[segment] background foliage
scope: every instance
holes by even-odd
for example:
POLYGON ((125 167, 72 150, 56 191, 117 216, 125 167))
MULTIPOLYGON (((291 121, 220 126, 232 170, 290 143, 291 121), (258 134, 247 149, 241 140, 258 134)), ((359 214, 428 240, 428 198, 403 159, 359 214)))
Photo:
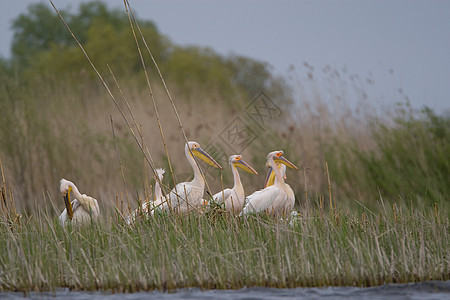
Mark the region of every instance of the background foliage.
MULTIPOLYGON (((305 172, 288 173, 288 181, 295 190, 299 207, 304 207, 308 194, 312 205, 320 205, 321 199, 328 196, 328 182, 324 165, 328 162, 333 198, 344 207, 355 207, 355 199, 371 208, 381 198, 388 202, 424 202, 431 205, 436 202, 449 208, 449 117, 440 115, 427 108, 417 110, 404 104, 395 109, 396 114, 378 113, 369 109, 358 112, 346 105, 329 103, 321 91, 307 96, 286 83, 286 79, 274 75, 267 63, 236 55, 222 56, 208 48, 179 46, 163 35, 152 21, 139 20, 141 29, 174 97, 189 138, 206 145, 212 142, 228 155, 234 154, 218 137, 236 116, 244 118, 243 110, 260 91, 265 91, 284 113, 263 129, 250 125, 258 137, 242 154, 263 175, 266 152, 283 148, 288 158, 304 168, 305 172)), ((54 12, 46 4, 31 4, 27 12, 15 19, 13 26, 14 34, 11 59, 0 59, 0 154, 8 183, 13 187, 17 202, 30 210, 48 196, 55 201, 57 210, 63 207, 57 191, 58 180, 62 177, 75 181, 82 191, 101 199, 102 205, 108 206, 125 191, 115 148, 117 142, 125 171, 125 183, 132 200, 151 190, 151 175, 127 128, 79 49, 54 12), (116 141, 111 134, 111 116, 117 136, 116 141)), ((158 164, 168 167, 141 64, 125 12, 108 8, 103 2, 82 3, 77 11, 61 10, 63 16, 109 84, 115 86, 107 67, 111 67, 117 77, 142 129, 144 139, 158 164)), ((154 70, 150 66, 150 75, 177 180, 184 180, 190 172, 182 153, 183 141, 171 108, 154 70)), ((243 180, 248 193, 261 188, 263 178, 243 175, 243 180)), ((213 192, 221 188, 220 175, 211 171, 209 178, 213 192)), ((224 185, 230 185, 232 180, 229 168, 222 172, 224 185)), ((146 65, 151 66, 149 57, 145 55, 146 65)), ((134 199, 127 203, 134 208, 134 199)), ((164 181, 172 182, 168 174, 164 181)), ((120 98, 117 88, 112 91, 120 98)))

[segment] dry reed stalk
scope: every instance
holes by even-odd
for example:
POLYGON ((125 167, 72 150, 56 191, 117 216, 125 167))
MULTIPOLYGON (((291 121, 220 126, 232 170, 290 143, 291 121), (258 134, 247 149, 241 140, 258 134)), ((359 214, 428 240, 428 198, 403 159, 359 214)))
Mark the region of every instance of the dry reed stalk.
MULTIPOLYGON (((86 51, 70 28, 65 20, 59 11, 55 6, 52 0, 49 0, 52 6, 62 22, 71 35, 75 41, 88 61, 91 67, 94 71, 100 80, 107 91, 108 94, 116 106, 125 122, 126 122, 128 128, 132 134, 136 143, 137 143, 140 149, 143 153, 155 176, 162 187, 164 186, 162 182, 160 182, 156 172, 155 164, 151 156, 149 151, 145 152, 144 145, 141 145, 137 136, 119 105, 115 97, 112 93, 109 87, 106 83, 102 76, 93 63, 90 58, 86 51)), ((176 191, 175 194, 179 197, 176 191)))
POLYGON ((393 213, 394 221, 397 222, 397 217, 396 212, 395 203, 393 203, 393 213))
POLYGON ((440 223, 440 220, 438 216, 437 204, 435 201, 434 206, 434 212, 436 220, 438 220, 438 223, 440 223))
MULTIPOLYGON (((121 109, 115 97, 112 93, 109 87, 91 60, 84 48, 74 34, 59 11, 55 6, 51 0, 49 0, 52 6, 65 26, 66 28, 74 39, 84 55, 88 61, 90 65, 102 83, 105 88, 124 119, 129 129, 133 136, 141 151, 145 153, 142 145, 140 144, 138 139, 128 120, 121 109)), ((156 175, 153 165, 154 165, 152 158, 146 156, 147 161, 153 170, 156 175)))
POLYGON ((121 197, 120 210, 123 216, 123 193, 121 193, 121 197))
POLYGON ((331 185, 329 173, 328 165, 327 161, 325 161, 326 171, 328 186, 329 196, 330 214, 330 218, 333 218, 333 204, 331 190, 331 185))
MULTIPOLYGON (((119 208, 119 204, 118 197, 119 199, 118 194, 117 192, 116 194, 115 198, 116 202, 116 205, 115 206, 118 210, 119 208)), ((121 211, 120 213, 122 213, 121 211)))
POLYGON ((121 170, 121 174, 125 190, 125 192, 127 196, 127 200, 129 203, 128 194, 128 190, 124 173, 124 170, 120 155, 116 137, 114 127, 114 122, 112 116, 110 114, 111 126, 113 137, 115 144, 117 156, 119 163, 120 168, 121 170))
MULTIPOLYGON (((131 18, 130 12, 132 16, 132 11, 129 5, 128 1, 124 0, 125 10, 126 8, 128 18, 130 23, 130 27, 134 38, 139 55, 144 72, 149 93, 151 97, 153 106, 157 120, 159 130, 164 147, 164 150, 166 154, 169 168, 174 184, 176 185, 176 183, 171 163, 166 141, 162 127, 158 110, 154 96, 152 87, 150 81, 145 62, 142 55, 141 49, 139 45, 131 18)), ((169 202, 169 209, 172 209, 170 201, 169 202)), ((133 19, 138 27, 137 23, 133 15, 133 19)), ((159 177, 158 176, 155 171, 155 177, 159 177)), ((151 54, 149 48, 148 51, 153 59, 151 54)), ((187 144, 187 138, 186 141, 187 144)))
POLYGON ((20 219, 21 215, 18 214, 16 209, 15 200, 11 187, 7 188, 2 161, 0 158, 0 168, 2 176, 2 185, 0 191, 0 200, 2 208, 1 213, 5 216, 7 222, 11 227, 14 222, 20 226, 20 219), (8 200, 9 197, 9 202, 8 200))
POLYGON ((129 113, 130 113, 131 116, 134 124, 136 128, 136 131, 139 131, 139 129, 137 121, 135 116, 126 98, 124 93, 115 76, 114 73, 108 64, 107 66, 110 73, 121 95, 122 99, 126 105, 129 113))
MULTIPOLYGON (((188 140, 177 109, 174 103, 164 78, 154 57, 148 46, 148 45, 143 35, 139 25, 135 18, 132 10, 128 0, 124 0, 124 2, 129 18, 132 17, 137 29, 138 29, 141 39, 144 44, 149 55, 156 69, 161 80, 169 100, 171 104, 183 135, 185 142, 188 143, 188 140)), ((197 165, 200 170, 201 175, 204 179, 207 190, 210 191, 209 186, 203 171, 200 166, 196 157, 192 153, 190 149, 189 150, 197 165)))
MULTIPOLYGON (((137 136, 130 123, 118 104, 118 102, 103 78, 103 77, 97 69, 87 53, 75 35, 72 31, 63 17, 59 11, 55 6, 52 0, 50 0, 51 5, 66 28, 79 47, 97 76, 100 80, 107 91, 108 94, 118 109, 122 117, 126 123, 128 128, 132 134, 141 151, 144 153, 145 158, 147 162, 150 166, 158 181, 156 174, 154 162, 150 153, 139 141, 137 136)), ((130 7, 128 1, 124 1, 126 7, 130 8, 131 15, 134 21, 153 63, 154 64, 163 83, 164 87, 176 116, 185 140, 187 142, 187 138, 177 109, 169 92, 167 86, 158 66, 146 42, 140 29, 139 25, 135 19, 130 7)), ((194 155, 194 160, 199 167, 201 174, 205 181, 208 190, 210 191, 208 183, 200 166, 195 156, 194 155)), ((163 188, 164 185, 161 181, 160 184, 163 188)), ((175 190, 176 197, 180 197, 179 196, 175 190)), ((166 145, 163 146, 167 149, 166 145)), ((130 15, 128 14, 130 19, 130 15)))
MULTIPOLYGON (((150 199, 150 196, 151 192, 149 189, 149 183, 148 176, 147 171, 148 173, 147 166, 145 161, 145 157, 143 157, 144 161, 143 162, 143 168, 144 186, 144 199, 150 199)), ((141 139, 141 144, 144 145, 145 145, 145 143, 143 135, 142 125, 139 125, 138 132, 141 139)))
POLYGON ((1 192, 0 197, 1 195, 1 199, 0 203, 1 201, 2 212, 3 212, 7 211, 6 196, 6 191, 4 187, 2 185, 1 190, 1 192))
POLYGON ((308 196, 307 179, 307 169, 310 169, 305 167, 303 168, 304 174, 304 183, 305 197, 305 201, 306 209, 309 209, 310 205, 309 207, 308 196))
POLYGON ((4 173, 3 166, 1 158, 0 159, 0 166, 2 177, 1 198, 2 197, 1 202, 2 207, 2 211, 7 211, 6 194, 6 183, 4 173))
MULTIPOLYGON (((141 148, 142 153, 143 151, 144 158, 145 178, 146 178, 145 182, 147 186, 144 184, 144 199, 146 194, 151 195, 145 191, 148 185, 147 171, 145 161, 148 160, 145 153, 144 148, 147 152, 149 157, 151 158, 151 155, 144 141, 142 129, 142 126, 139 126, 130 105, 125 96, 122 89, 115 76, 113 71, 108 64, 108 68, 119 91, 122 97, 123 102, 124 101, 131 116, 135 127, 141 139, 140 145, 136 138, 136 141, 141 148)), ((160 185, 163 188, 169 189, 169 187, 165 185, 159 180, 159 176, 156 173, 156 166, 150 165, 155 176, 156 180, 160 185)), ((127 199, 128 203, 130 202, 128 198, 128 192, 127 194, 127 199)), ((140 202, 138 202, 138 206, 141 206, 140 202)), ((171 208, 171 204, 169 204, 170 210, 171 208)), ((163 203, 167 201, 166 199, 163 203)), ((164 189, 161 190, 164 192, 164 189)))

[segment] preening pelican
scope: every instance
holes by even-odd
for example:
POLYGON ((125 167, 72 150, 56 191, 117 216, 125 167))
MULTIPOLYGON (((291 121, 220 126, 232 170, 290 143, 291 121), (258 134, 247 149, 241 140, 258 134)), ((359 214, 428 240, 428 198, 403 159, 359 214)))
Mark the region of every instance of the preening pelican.
MULTIPOLYGON (((287 214, 293 212, 294 207, 295 203, 295 195, 291 187, 286 183, 284 183, 286 188, 287 199, 284 208, 284 212, 287 214)), ((266 177, 265 187, 273 185, 275 181, 275 173, 270 165, 268 165, 269 168, 268 173, 266 177)), ((285 180, 287 179, 286 174, 286 164, 276 163, 276 167, 280 169, 280 173, 283 179, 285 180)))
POLYGON ((138 208, 131 214, 128 216, 126 220, 128 224, 130 224, 135 220, 137 215, 140 214, 145 214, 149 213, 153 215, 155 209, 159 207, 163 202, 165 198, 162 193, 161 187, 159 183, 160 182, 162 182, 164 173, 165 173, 165 169, 159 168, 155 170, 155 171, 160 181, 156 180, 154 187, 154 191, 153 198, 151 201, 150 199, 146 201, 138 208))
POLYGON ((261 190, 255 192, 246 198, 246 203, 242 212, 244 214, 255 212, 262 212, 264 211, 278 215, 285 213, 285 207, 289 197, 280 168, 276 167, 276 163, 280 163, 294 169, 299 170, 296 166, 287 160, 283 155, 283 151, 274 151, 269 153, 267 157, 267 164, 273 168, 274 175, 275 177, 273 185, 268 186, 261 190))
POLYGON ((221 169, 223 168, 207 153, 203 150, 197 142, 190 141, 185 146, 185 155, 194 172, 194 179, 189 182, 178 183, 168 196, 168 200, 162 203, 161 208, 163 210, 169 210, 170 206, 175 212, 182 213, 192 211, 202 205, 203 196, 205 185, 204 179, 192 155, 194 155, 204 161, 211 166, 221 169))
POLYGON ((59 217, 60 221, 63 225, 68 221, 78 225, 84 223, 89 222, 98 218, 100 212, 99 207, 97 200, 85 194, 81 194, 76 186, 70 181, 61 178, 60 183, 60 192, 63 194, 66 207, 59 217), (71 191, 75 197, 75 199, 71 201, 70 195, 71 191))
POLYGON ((257 171, 255 170, 243 160, 241 155, 232 155, 229 159, 229 163, 232 169, 233 174, 234 184, 233 188, 228 188, 215 194, 213 198, 216 203, 220 204, 224 203, 226 211, 240 212, 244 205, 245 199, 245 195, 243 186, 237 168, 238 167, 244 170, 249 173, 257 175, 257 171))

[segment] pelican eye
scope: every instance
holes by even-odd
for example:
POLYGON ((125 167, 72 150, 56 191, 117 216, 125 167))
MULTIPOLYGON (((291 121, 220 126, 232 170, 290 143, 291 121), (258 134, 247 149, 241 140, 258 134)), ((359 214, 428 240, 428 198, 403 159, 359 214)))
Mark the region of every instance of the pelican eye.
POLYGON ((235 160, 237 161, 241 160, 241 157, 236 157, 235 160))
POLYGON ((284 154, 282 152, 278 152, 277 154, 276 152, 276 157, 278 157, 278 158, 282 156, 284 154))

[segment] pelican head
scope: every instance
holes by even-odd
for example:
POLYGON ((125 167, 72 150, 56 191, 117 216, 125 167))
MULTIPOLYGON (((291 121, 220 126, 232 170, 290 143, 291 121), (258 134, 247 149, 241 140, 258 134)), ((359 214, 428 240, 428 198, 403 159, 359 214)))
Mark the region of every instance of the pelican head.
POLYGON ((64 198, 64 200, 67 212, 69 219, 72 219, 73 217, 73 210, 71 201, 70 196, 70 192, 72 191, 74 184, 68 180, 62 179, 60 181, 60 191, 64 198))
POLYGON ((197 142, 196 142, 191 141, 186 144, 185 149, 186 153, 191 153, 205 162, 209 165, 211 166, 222 170, 223 169, 207 152, 203 150, 197 142))
POLYGON ((296 166, 284 157, 284 152, 281 150, 277 150, 279 151, 274 151, 269 153, 267 157, 268 164, 272 158, 275 163, 280 163, 285 165, 290 168, 297 170, 298 170, 298 167, 296 166))
POLYGON ((270 159, 272 157, 277 167, 279 167, 282 175, 285 180, 287 179, 286 174, 286 166, 290 167, 290 168, 298 170, 298 168, 283 156, 284 154, 282 150, 278 150, 280 151, 274 151, 268 154, 267 158, 268 160, 265 167, 269 167, 268 172, 266 178, 264 187, 266 187, 274 184, 275 178, 275 173, 271 164, 270 159))
POLYGON ((230 155, 229 161, 230 165, 233 165, 240 168, 249 173, 256 175, 258 175, 257 171, 249 165, 244 161, 242 160, 242 156, 240 155, 232 155, 231 157, 230 155))

